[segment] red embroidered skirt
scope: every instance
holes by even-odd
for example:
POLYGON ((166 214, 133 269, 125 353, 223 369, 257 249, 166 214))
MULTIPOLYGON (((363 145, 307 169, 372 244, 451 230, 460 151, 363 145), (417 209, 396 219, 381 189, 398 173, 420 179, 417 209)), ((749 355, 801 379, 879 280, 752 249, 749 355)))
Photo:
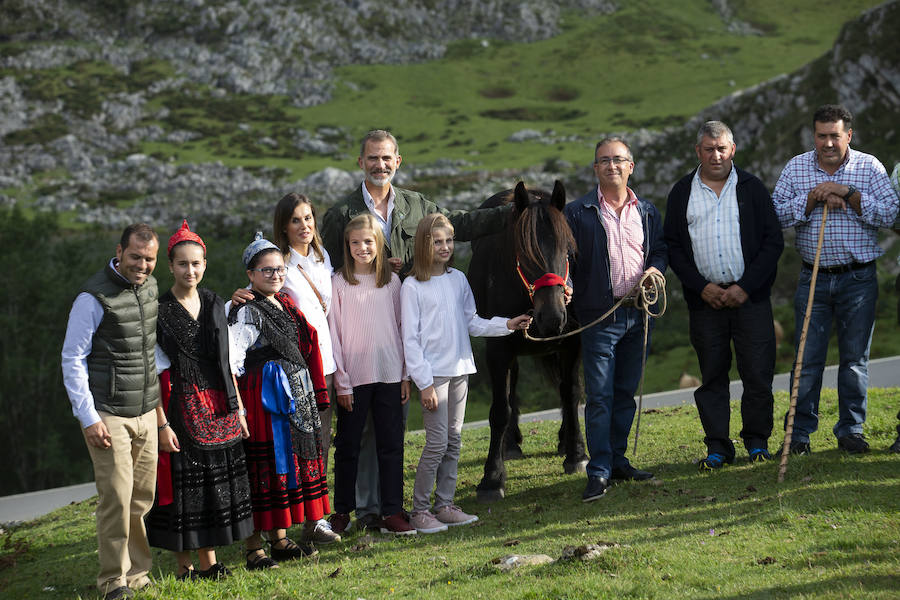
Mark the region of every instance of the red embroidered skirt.
POLYGON ((300 460, 294 453, 294 463, 299 486, 295 489, 286 489, 287 477, 276 473, 275 455, 270 415, 263 409, 261 399, 262 366, 247 370, 243 377, 238 378, 238 389, 247 412, 247 420, 250 436, 244 443, 248 467, 254 523, 256 530, 286 529, 307 520, 318 520, 330 512, 330 508, 324 462, 320 447, 318 457, 313 460, 300 460))

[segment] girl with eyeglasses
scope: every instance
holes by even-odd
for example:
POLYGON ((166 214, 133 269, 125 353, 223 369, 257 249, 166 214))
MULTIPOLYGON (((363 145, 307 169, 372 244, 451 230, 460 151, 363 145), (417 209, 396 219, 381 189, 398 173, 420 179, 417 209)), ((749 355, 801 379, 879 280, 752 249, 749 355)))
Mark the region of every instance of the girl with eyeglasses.
POLYGON ((311 542, 297 543, 287 537, 287 529, 295 524, 322 519, 330 510, 321 439, 320 411, 329 407, 317 333, 287 294, 280 292, 285 282, 286 268, 282 251, 259 234, 242 254, 253 297, 244 304, 232 304, 228 316, 231 368, 238 377, 238 388, 246 406, 249 438, 245 440, 255 532, 247 541, 247 569, 254 570, 276 568, 279 561, 315 555, 317 551, 311 542), (267 532, 271 558, 263 549, 262 531, 267 532))

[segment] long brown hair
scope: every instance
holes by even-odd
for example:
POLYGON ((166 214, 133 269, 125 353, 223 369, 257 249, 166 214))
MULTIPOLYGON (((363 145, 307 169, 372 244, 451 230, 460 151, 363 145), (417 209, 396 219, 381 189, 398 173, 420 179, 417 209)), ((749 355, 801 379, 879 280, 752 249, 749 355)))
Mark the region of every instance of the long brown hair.
POLYGON ((383 287, 391 281, 392 271, 385 252, 385 239, 380 226, 371 214, 367 213, 353 218, 346 226, 344 230, 344 243, 343 247, 344 259, 340 270, 344 278, 349 284, 354 285, 359 283, 354 274, 354 268, 355 262, 350 252, 349 243, 349 233, 358 230, 371 230, 375 236, 376 248, 374 263, 376 279, 375 278, 376 287, 383 287))
POLYGON ((286 230, 296 208, 300 203, 309 204, 314 223, 314 235, 310 245, 318 261, 323 263, 324 259, 321 239, 319 234, 316 210, 310 199, 301 193, 291 192, 282 197, 276 205, 273 220, 273 232, 274 242, 286 257, 290 252, 290 245, 286 230))
POLYGON ((440 213, 431 213, 422 218, 418 224, 415 236, 414 262, 412 272, 416 280, 424 282, 429 280, 432 276, 431 271, 434 260, 434 247, 432 233, 433 229, 447 229, 452 236, 456 232, 447 217, 440 213))

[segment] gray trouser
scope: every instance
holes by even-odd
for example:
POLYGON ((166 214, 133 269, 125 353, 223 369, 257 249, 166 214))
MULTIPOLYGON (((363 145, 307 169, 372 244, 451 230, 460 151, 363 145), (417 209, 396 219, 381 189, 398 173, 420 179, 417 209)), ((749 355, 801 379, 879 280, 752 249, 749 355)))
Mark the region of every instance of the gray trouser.
POLYGON ((461 431, 464 418, 467 397, 468 375, 453 377, 434 377, 434 386, 437 396, 437 407, 433 410, 423 410, 423 422, 426 434, 425 446, 418 464, 414 487, 413 512, 428 510, 432 488, 435 494, 434 509, 437 510, 445 506, 452 505, 457 483, 457 474, 461 445, 461 431))

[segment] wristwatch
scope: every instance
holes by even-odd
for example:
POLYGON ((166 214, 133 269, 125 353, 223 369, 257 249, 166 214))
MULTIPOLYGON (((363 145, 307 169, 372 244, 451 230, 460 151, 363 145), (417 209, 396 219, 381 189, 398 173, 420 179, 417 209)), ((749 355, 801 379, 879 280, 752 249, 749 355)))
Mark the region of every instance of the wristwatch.
POLYGON ((843 200, 845 201, 849 201, 849 200, 858 190, 853 185, 849 184, 847 185, 848 189, 848 193, 843 196, 843 200))

